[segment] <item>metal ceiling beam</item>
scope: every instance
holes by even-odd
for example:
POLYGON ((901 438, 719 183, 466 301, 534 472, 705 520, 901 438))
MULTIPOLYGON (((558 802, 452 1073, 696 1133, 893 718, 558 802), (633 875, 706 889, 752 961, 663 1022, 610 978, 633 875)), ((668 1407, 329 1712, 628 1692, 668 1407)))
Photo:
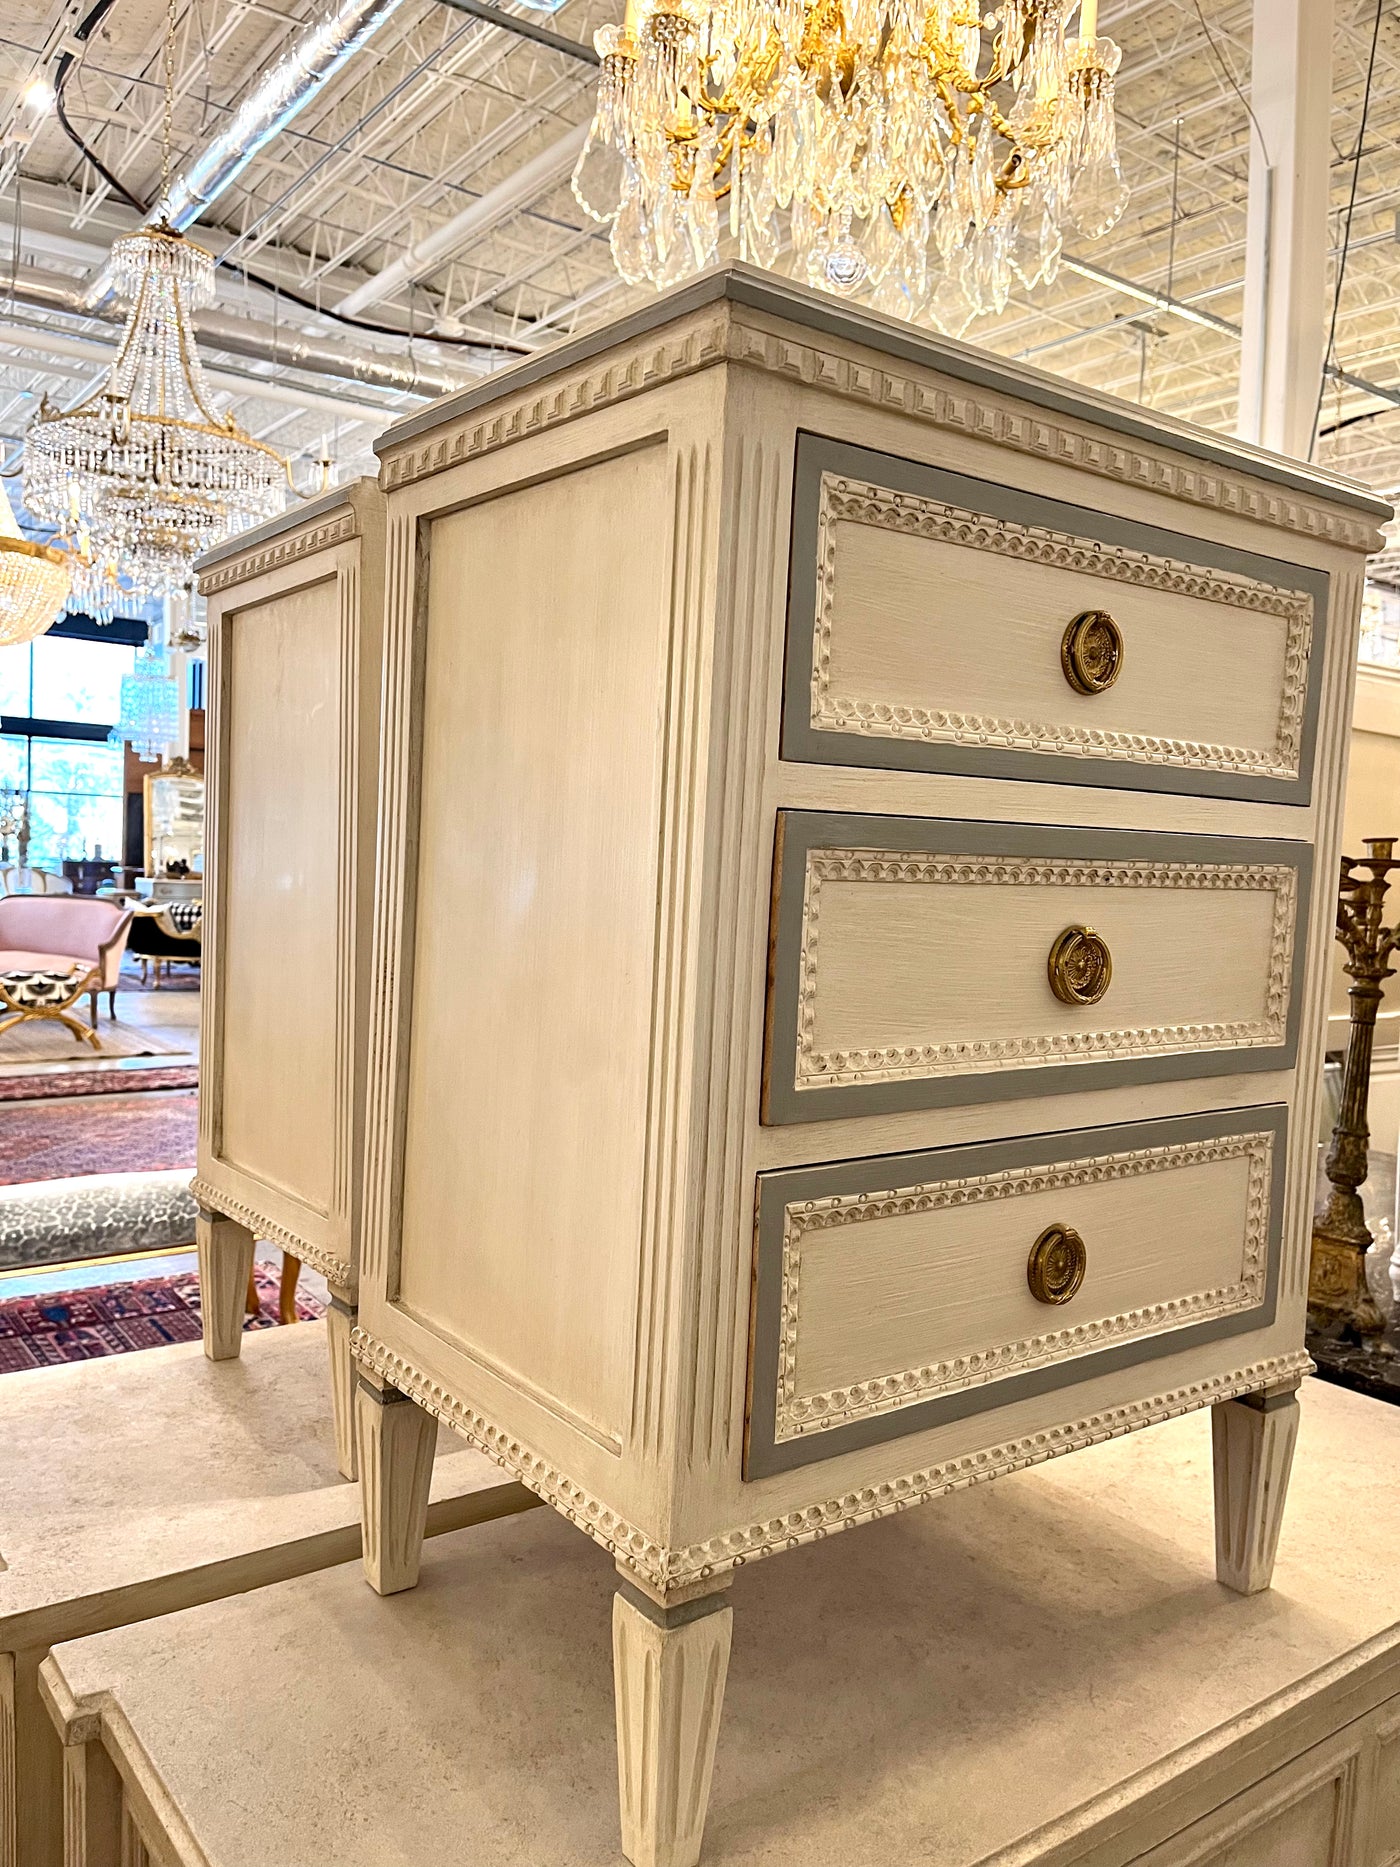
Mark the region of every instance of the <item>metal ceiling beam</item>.
POLYGON ((483 0, 441 0, 445 4, 456 11, 494 25, 587 64, 597 66, 600 62, 599 56, 591 45, 550 31, 520 17, 506 14, 483 0))
MULTIPOLYGON (((328 14, 302 35, 290 51, 264 72, 247 98, 194 161, 183 168, 150 208, 146 224, 169 226, 179 233, 188 230, 267 145, 344 66, 400 7, 404 0, 336 0, 328 14)), ((87 300, 98 305, 111 295, 114 285, 110 261, 92 284, 87 300)))
POLYGON ((338 302, 337 311, 347 317, 358 316, 489 231, 570 173, 587 138, 588 123, 573 127, 492 188, 338 302))
MULTIPOLYGON (((233 396, 279 402, 338 419, 386 425, 405 411, 343 395, 332 396, 238 370, 205 366, 205 377, 211 386, 233 396)), ((69 336, 39 325, 13 323, 0 327, 0 349, 21 356, 43 355, 111 363, 112 349, 100 339, 69 336)))
MULTIPOLYGON (((216 349, 282 368, 299 369, 421 399, 449 393, 477 379, 480 372, 436 370, 414 359, 367 352, 349 343, 314 339, 289 326, 270 327, 248 317, 201 310, 194 318, 197 336, 216 349)), ((123 322, 124 314, 110 305, 93 310, 84 305, 80 288, 70 280, 25 268, 0 286, 0 294, 33 309, 88 320, 98 319, 114 325, 123 322)))

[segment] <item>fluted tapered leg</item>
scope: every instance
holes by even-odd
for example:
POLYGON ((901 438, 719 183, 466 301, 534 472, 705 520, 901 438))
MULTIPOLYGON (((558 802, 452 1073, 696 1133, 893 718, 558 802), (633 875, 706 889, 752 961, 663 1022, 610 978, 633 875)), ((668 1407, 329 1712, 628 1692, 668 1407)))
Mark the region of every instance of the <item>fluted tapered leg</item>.
POLYGON ((375 1387, 360 1378, 355 1395, 355 1427, 361 1496, 364 1566, 367 1579, 379 1594, 388 1594, 412 1588, 418 1579, 436 1440, 436 1421, 406 1396, 390 1387, 375 1387))
POLYGON ((352 1481, 357 1477, 358 1467, 356 1454, 354 1416, 355 1375, 351 1349, 351 1335, 355 1320, 355 1308, 333 1292, 326 1319, 337 1467, 343 1477, 352 1481))
POLYGON ((252 1232, 231 1218, 201 1210, 196 1218, 196 1229, 204 1353, 212 1360, 237 1358, 241 1348, 246 1294, 253 1267, 254 1239, 252 1232))
POLYGON ((629 1590, 619 1590, 614 1599, 613 1642, 622 1850, 634 1867, 694 1867, 700 1855, 731 1643, 732 1613, 724 1595, 712 1595, 678 1609, 662 1610, 629 1590))
POLYGON ((120 1778, 98 1737, 86 1742, 66 1745, 63 1755, 64 1783, 64 1867, 123 1867, 121 1806, 122 1802, 120 1778))
POLYGON ((1294 1387, 1269 1390, 1213 1406, 1213 1431, 1217 1574, 1219 1582, 1248 1595, 1270 1587, 1299 1423, 1299 1404, 1294 1387))

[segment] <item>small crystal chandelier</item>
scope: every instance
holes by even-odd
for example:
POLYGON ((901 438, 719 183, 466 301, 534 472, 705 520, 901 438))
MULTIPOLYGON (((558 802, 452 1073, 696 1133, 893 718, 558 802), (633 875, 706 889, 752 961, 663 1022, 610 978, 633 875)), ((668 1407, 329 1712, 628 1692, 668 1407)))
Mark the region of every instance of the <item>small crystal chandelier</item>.
MULTIPOLYGON (((113 277, 134 298, 117 357, 104 387, 66 414, 44 401, 26 436, 23 485, 26 503, 37 519, 77 534, 81 554, 98 567, 115 564, 136 597, 166 595, 190 586, 193 559, 222 539, 281 510, 287 484, 286 463, 273 449, 248 437, 231 416, 221 419, 211 407, 191 324, 192 309, 213 301, 213 256, 166 227, 139 230, 114 242, 113 277)), ((98 584, 111 581, 99 567, 98 584)))
POLYGON ((1128 197, 1117 157, 1113 97, 1120 48, 1096 34, 1097 0, 1083 0, 1078 38, 1069 41, 1064 28, 1077 0, 1003 0, 983 18, 973 0, 630 0, 626 21, 594 35, 601 62, 596 113, 572 183, 583 209, 611 226, 612 255, 625 280, 670 286, 718 259, 721 201, 741 256, 771 267, 789 241, 798 275, 831 292, 868 298, 876 308, 959 331, 979 312, 1003 310, 1016 275, 1028 286, 1055 275, 1066 221, 1088 237, 1108 231, 1128 197))
POLYGON ((146 761, 160 759, 178 747, 181 739, 181 712, 178 682, 170 672, 168 652, 154 642, 135 656, 131 675, 123 676, 120 686, 120 719, 107 736, 112 744, 129 743, 139 758, 146 761))
MULTIPOLYGON (((165 224, 119 237, 110 256, 115 283, 132 301, 115 362, 103 387, 66 414, 44 401, 25 438, 23 496, 34 516, 76 538, 79 556, 90 568, 82 580, 84 593, 99 604, 115 589, 114 566, 137 599, 172 594, 191 584, 193 559, 222 539, 280 511, 289 482, 286 462, 275 450, 250 438, 232 417, 214 412, 196 345, 191 314, 214 300, 214 256, 165 224)), ((174 69, 173 18, 166 31, 162 199, 168 194, 174 69)))
POLYGON ((71 559, 66 551, 24 539, 19 530, 5 488, 0 484, 0 647, 23 644, 43 634, 59 617, 68 599, 72 574, 71 559))

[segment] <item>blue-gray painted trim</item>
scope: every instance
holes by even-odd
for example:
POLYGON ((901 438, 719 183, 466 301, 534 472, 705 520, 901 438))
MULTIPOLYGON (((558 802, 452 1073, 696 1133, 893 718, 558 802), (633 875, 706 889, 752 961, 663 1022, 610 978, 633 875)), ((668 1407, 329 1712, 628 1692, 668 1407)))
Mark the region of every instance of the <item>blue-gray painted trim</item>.
POLYGON ((1291 1068, 1296 1060, 1313 854, 1309 844, 1291 840, 1200 836, 1126 830, 1090 830, 1034 825, 786 810, 777 813, 762 1120, 771 1125, 948 1106, 1159 1081, 1291 1068), (796 1069, 801 940, 807 854, 811 849, 852 847, 906 853, 1191 863, 1290 864, 1298 870, 1292 973, 1285 1038, 1282 1044, 992 1069, 944 1077, 796 1088, 796 1069))
MULTIPOLYGON (((1309 801, 1327 633, 1330 579, 1326 573, 1109 514, 811 434, 799 433, 795 461, 781 755, 796 762, 973 775, 1307 805, 1309 801), (1138 550, 1205 568, 1243 575, 1277 588, 1309 594, 1315 607, 1297 777, 1289 778, 1045 751, 976 747, 817 728, 811 724, 811 681, 819 580, 817 541, 821 477, 824 471, 862 479, 889 489, 967 508, 993 518, 1068 533, 1092 543, 1138 550)), ((1058 666, 1063 618, 1047 627, 1046 652, 1051 665, 1058 666)), ((995 560, 988 560, 989 601, 995 588, 995 560)))
POLYGON ((1289 1115, 1285 1105, 1271 1104, 1181 1117, 763 1173, 757 1176, 753 1314, 744 1469, 745 1480, 759 1479, 986 1412, 1198 1346, 1269 1327, 1275 1319, 1279 1283, 1289 1115), (1265 1130, 1275 1134, 1269 1204, 1266 1288, 1262 1303, 1252 1309, 1173 1329, 990 1381, 779 1443, 775 1437, 781 1318, 782 1253, 785 1207, 794 1202, 967 1177, 1265 1130))
POLYGON ((452 393, 388 427, 373 445, 380 457, 432 430, 724 300, 821 334, 846 340, 994 393, 1015 397, 1031 404, 1258 481, 1284 487, 1387 522, 1393 515, 1391 504, 1355 482, 1156 412, 1147 417, 1133 404, 1069 383, 1063 378, 887 316, 841 304, 828 295, 752 266, 717 267, 643 304, 638 310, 579 337, 565 339, 475 385, 452 393))

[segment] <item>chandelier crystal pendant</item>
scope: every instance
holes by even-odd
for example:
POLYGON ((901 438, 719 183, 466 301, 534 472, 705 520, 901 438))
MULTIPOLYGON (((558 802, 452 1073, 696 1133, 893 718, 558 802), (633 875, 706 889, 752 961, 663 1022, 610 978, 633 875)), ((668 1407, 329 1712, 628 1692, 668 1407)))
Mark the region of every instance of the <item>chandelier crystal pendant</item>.
MULTIPOLYGON (((157 224, 121 237, 112 245, 111 264, 115 285, 132 299, 116 359, 103 388, 65 414, 44 401, 24 438, 23 497, 35 517, 76 539, 84 594, 111 609, 120 575, 136 599, 176 594, 191 587, 193 559, 223 539, 281 510, 290 481, 286 460, 214 410, 195 341, 193 312, 214 301, 214 256, 166 224, 157 224)), ((176 0, 169 0, 164 47, 164 110, 162 134, 162 201, 169 196, 176 0)))
POLYGON ((865 296, 876 308, 959 331, 979 312, 1003 310, 1016 276, 1028 286, 1055 276, 1066 222, 1088 237, 1108 231, 1128 198, 1117 155, 1113 98, 1120 48, 1096 34, 1097 0, 1084 0, 1078 38, 1065 35, 1076 0, 1004 0, 983 18, 973 0, 630 0, 625 23, 595 33, 601 64, 595 116, 572 182, 584 211, 612 226, 611 247, 620 274, 631 283, 674 284, 718 260, 722 203, 741 256, 771 268, 790 244, 796 275, 835 294, 865 296))
POLYGON ((129 743, 138 757, 145 761, 160 759, 179 747, 181 736, 181 711, 178 681, 170 672, 168 652, 154 643, 135 655, 132 673, 122 677, 120 685, 120 719, 107 735, 112 744, 129 743))
POLYGON ((66 551, 24 539, 14 518, 6 489, 0 484, 0 647, 19 645, 39 637, 58 619, 68 598, 72 576, 71 559, 66 551))

